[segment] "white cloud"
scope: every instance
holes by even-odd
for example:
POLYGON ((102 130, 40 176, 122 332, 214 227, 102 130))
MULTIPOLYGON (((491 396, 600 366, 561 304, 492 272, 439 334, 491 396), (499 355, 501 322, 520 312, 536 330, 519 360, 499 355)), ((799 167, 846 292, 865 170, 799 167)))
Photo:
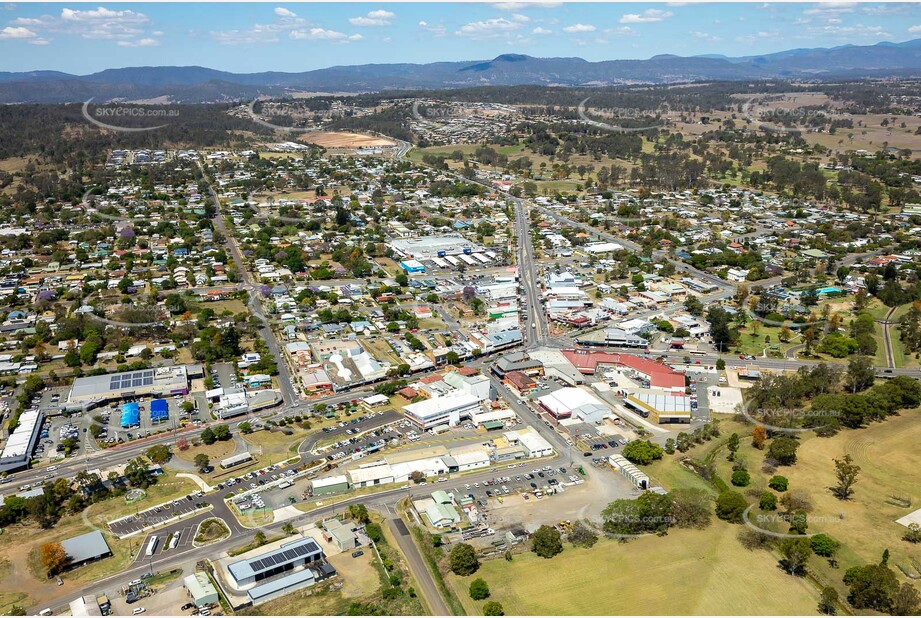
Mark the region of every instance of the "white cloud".
POLYGON ((442 36, 446 34, 447 30, 445 26, 441 24, 432 24, 427 22, 423 20, 418 23, 419 28, 425 31, 430 32, 438 36, 442 36))
POLYGON ((73 33, 79 34, 85 38, 96 39, 122 40, 135 38, 143 34, 143 29, 150 21, 147 15, 129 10, 111 10, 100 6, 95 9, 85 10, 61 9, 60 23, 50 24, 52 30, 58 29, 73 33))
POLYGON ((456 31, 457 35, 477 38, 492 37, 517 30, 521 27, 521 23, 503 18, 495 18, 482 21, 467 23, 456 31))
POLYGON ((846 1, 844 2, 823 2, 812 8, 805 10, 803 14, 810 15, 817 15, 843 13, 852 13, 857 4, 858 3, 846 1))
POLYGON ((211 31, 210 36, 219 43, 228 45, 243 44, 258 44, 277 43, 282 35, 296 30, 305 28, 308 24, 307 20, 299 17, 292 11, 282 7, 278 7, 273 10, 276 18, 272 23, 264 24, 257 23, 247 29, 238 29, 223 31, 211 31))
POLYGON ((511 15, 511 20, 521 23, 527 23, 531 21, 529 17, 523 14, 516 13, 511 15))
POLYGON ((637 24, 661 22, 665 19, 672 17, 673 13, 668 11, 664 11, 657 9, 648 9, 640 14, 624 14, 618 22, 626 24, 637 24))
POLYGON ((908 32, 911 34, 921 34, 921 25, 915 25, 908 28, 908 32))
POLYGON ((136 41, 118 41, 117 45, 124 47, 154 47, 159 45, 159 41, 155 39, 151 38, 143 38, 136 41))
POLYGON ((564 27, 563 30, 568 33, 584 33, 593 32, 597 29, 594 25, 577 23, 570 26, 564 27))
POLYGON ((610 28, 604 30, 604 34, 611 36, 635 36, 636 32, 628 26, 620 26, 622 27, 610 28))
POLYGON ((20 40, 37 38, 38 34, 24 27, 4 27, 0 32, 0 40, 7 40, 18 39, 20 40))
POLYGON ((799 37, 810 39, 818 37, 829 37, 847 40, 855 38, 866 38, 877 39, 891 37, 891 33, 885 30, 884 26, 874 25, 859 24, 847 26, 835 24, 829 24, 807 28, 799 37))
POLYGON ((509 11, 518 11, 528 9, 553 8, 561 6, 562 2, 553 1, 541 2, 498 2, 492 4, 493 8, 509 11))
POLYGON ((547 35, 552 34, 552 30, 547 29, 538 26, 532 30, 532 34, 539 35, 547 35))
POLYGON ((341 43, 345 43, 363 40, 362 35, 358 34, 350 35, 340 32, 316 27, 305 30, 295 30, 290 33, 290 38, 296 40, 316 40, 341 43))
POLYGON ((391 24, 396 15, 392 12, 384 10, 376 10, 368 12, 366 16, 353 17, 348 20, 351 25, 362 27, 376 27, 387 26, 391 24))
POLYGON ((693 37, 710 42, 718 42, 722 40, 721 37, 705 32, 699 31, 692 31, 691 34, 693 37))

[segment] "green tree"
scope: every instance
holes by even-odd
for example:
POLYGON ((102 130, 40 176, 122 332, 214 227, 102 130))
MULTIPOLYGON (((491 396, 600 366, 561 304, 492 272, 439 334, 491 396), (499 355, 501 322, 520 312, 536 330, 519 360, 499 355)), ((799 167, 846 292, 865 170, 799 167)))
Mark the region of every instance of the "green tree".
POLYGON ((490 591, 487 583, 481 578, 477 578, 471 582, 469 589, 470 597, 475 600, 482 600, 488 598, 490 595, 490 591))
POLYGON ((772 440, 768 450, 768 456, 776 461, 781 465, 791 465, 795 464, 797 456, 797 451, 799 444, 798 440, 792 437, 786 436, 778 436, 772 440))
POLYGON ((813 552, 817 555, 825 557, 832 557, 837 551, 840 546, 840 543, 824 533, 820 533, 811 537, 811 545, 813 552))
POLYGON ((672 508, 671 513, 673 525, 679 528, 686 528, 705 529, 711 524, 712 502, 706 491, 698 488, 685 488, 672 490, 669 495, 672 501, 672 508))
POLYGON ((716 503, 716 514, 719 518, 729 522, 738 523, 742 523, 742 515, 747 508, 748 504, 744 496, 740 493, 728 490, 719 494, 716 503))
POLYGON ((503 606, 499 603, 495 601, 489 601, 484 604, 483 611, 483 616, 505 616, 503 606))
POLYGON ((749 473, 745 470, 736 470, 732 473, 731 480, 732 485, 740 487, 744 487, 749 485, 751 477, 749 473))
POLYGON ((471 545, 464 543, 459 543, 452 548, 449 557, 449 563, 451 571, 457 575, 462 576, 467 576, 476 572, 479 567, 479 562, 475 550, 471 545))
POLYGON ((590 548, 598 541, 598 535, 590 528, 581 522, 577 521, 573 524, 568 536, 568 540, 573 546, 578 547, 590 548))
POLYGON ((533 533, 531 539, 531 550, 540 557, 549 559, 563 551, 563 547, 559 531, 552 527, 543 524, 538 530, 533 533))
POLYGON ((171 455, 169 446, 162 444, 156 445, 149 448, 146 453, 147 457, 153 462, 159 464, 164 464, 170 459, 171 455))
POLYGON ((213 430, 209 427, 201 432, 200 438, 202 443, 208 445, 214 444, 217 441, 213 430))
POLYGON ((772 493, 768 491, 764 491, 761 495, 759 501, 759 508, 764 511, 771 511, 776 510, 777 506, 777 497, 772 493))
POLYGON ((623 449, 623 456, 631 462, 638 465, 647 465, 663 457, 663 449, 659 445, 647 440, 633 440, 626 445, 623 449))
POLYGON ((847 453, 843 459, 835 459, 835 475, 838 483, 832 489, 832 493, 838 498, 842 500, 847 500, 854 493, 852 487, 857 481, 858 475, 861 469, 859 465, 855 464, 851 456, 847 453))
POLYGON ((783 476, 775 475, 770 479, 768 484, 770 488, 776 491, 781 492, 787 491, 788 487, 788 479, 783 476))
POLYGON ((888 612, 891 608, 893 599, 898 591, 898 583, 895 573, 884 564, 872 564, 864 566, 852 567, 845 574, 844 581, 849 587, 848 601, 855 609, 872 609, 882 612, 888 612))
POLYGON ((261 530, 256 532, 254 536, 253 543, 257 546, 261 546, 265 544, 267 539, 265 533, 261 530))
POLYGON ((837 614, 839 597, 837 592, 833 587, 827 586, 823 588, 818 606, 818 611, 823 614, 832 616, 837 614))
POLYGON ((730 461, 734 461, 736 453, 740 445, 740 436, 736 433, 734 433, 729 436, 727 443, 727 448, 729 452, 727 459, 730 461))
POLYGON ((199 453, 195 455, 193 462, 196 467, 200 470, 207 469, 210 465, 210 459, 208 455, 204 453, 199 453))
POLYGON ((779 548, 782 556, 781 565, 792 575, 800 575, 804 573, 805 566, 812 551, 810 542, 808 538, 802 537, 800 538, 787 538, 782 541, 779 548))

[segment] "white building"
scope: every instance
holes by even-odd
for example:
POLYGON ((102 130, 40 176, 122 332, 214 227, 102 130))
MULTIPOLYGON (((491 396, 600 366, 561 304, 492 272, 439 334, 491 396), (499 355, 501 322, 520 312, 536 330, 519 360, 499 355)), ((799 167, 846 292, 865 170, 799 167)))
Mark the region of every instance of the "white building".
POLYGON ((477 396, 466 393, 459 394, 429 399, 416 403, 409 404, 404 407, 404 411, 410 420, 417 424, 423 429, 427 429, 441 425, 456 426, 460 421, 471 417, 480 408, 480 400, 477 396))

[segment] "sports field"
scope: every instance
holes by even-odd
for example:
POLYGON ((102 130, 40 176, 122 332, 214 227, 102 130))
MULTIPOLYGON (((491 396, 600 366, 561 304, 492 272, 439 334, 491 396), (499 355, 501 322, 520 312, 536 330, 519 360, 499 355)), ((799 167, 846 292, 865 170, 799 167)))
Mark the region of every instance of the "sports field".
POLYGON ((512 563, 501 559, 484 562, 474 576, 462 578, 451 575, 448 579, 470 615, 482 614, 482 602, 471 600, 468 589, 470 581, 478 577, 485 579, 491 591, 490 599, 502 603, 506 615, 683 615, 761 614, 767 615, 814 614, 818 596, 807 581, 784 574, 771 554, 763 551, 748 552, 735 537, 740 527, 715 521, 707 530, 674 530, 664 537, 650 536, 624 543, 603 538, 592 549, 575 549, 566 543, 563 553, 547 561, 531 553, 515 555, 512 563))

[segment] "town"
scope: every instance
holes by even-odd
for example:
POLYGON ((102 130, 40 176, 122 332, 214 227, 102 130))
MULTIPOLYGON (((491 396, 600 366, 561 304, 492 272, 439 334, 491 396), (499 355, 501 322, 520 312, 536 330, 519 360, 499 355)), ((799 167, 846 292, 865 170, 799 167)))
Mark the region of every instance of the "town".
POLYGON ((155 131, 74 123, 66 104, 0 121, 14 144, 0 148, 0 598, 3 615, 220 615, 913 614, 920 611, 921 485, 913 458, 921 396, 921 190, 919 82, 905 77, 886 96, 879 81, 854 79, 837 83, 689 83, 682 87, 537 88, 526 86, 261 98, 177 107, 155 131), (541 572, 550 565, 560 581, 549 588, 541 572), (12 125, 32 122, 32 136, 12 125))

